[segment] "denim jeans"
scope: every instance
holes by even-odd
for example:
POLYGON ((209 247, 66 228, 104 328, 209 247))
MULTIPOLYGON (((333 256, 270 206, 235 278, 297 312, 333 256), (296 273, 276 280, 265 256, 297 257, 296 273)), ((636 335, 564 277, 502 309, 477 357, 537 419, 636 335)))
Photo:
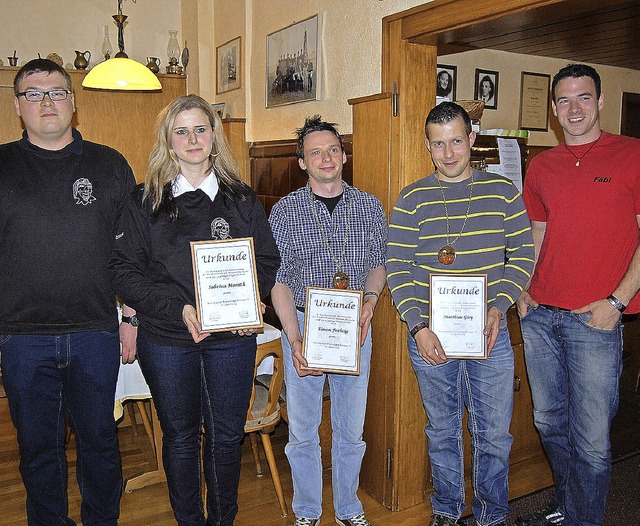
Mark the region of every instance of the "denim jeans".
MULTIPOLYGON (((319 518, 322 512, 322 474, 321 451, 318 430, 321 423, 323 391, 326 376, 329 382, 331 401, 332 447, 332 476, 333 500, 336 517, 346 519, 363 513, 363 507, 357 496, 360 470, 366 446, 362 438, 366 405, 372 345, 370 331, 361 350, 360 375, 332 374, 300 377, 293 365, 291 347, 283 332, 282 345, 284 353, 286 395, 289 430, 289 441, 285 449, 292 473, 294 491, 292 507, 296 517, 319 518)), ((303 332, 304 314, 298 312, 299 325, 303 332)))
POLYGON ((576 314, 569 312, 553 312, 543 307, 529 308, 527 315, 521 320, 526 362, 533 399, 535 424, 539 432, 553 472, 558 503, 565 516, 563 526, 602 526, 605 503, 610 477, 610 424, 617 410, 619 398, 618 388, 622 365, 622 325, 618 324, 613 330, 600 330, 589 326, 590 314, 576 314))
POLYGON ((415 339, 409 335, 408 345, 411 362, 418 381, 423 404, 428 420, 425 430, 428 440, 428 449, 435 492, 431 496, 432 512, 457 520, 465 509, 465 488, 463 450, 463 418, 465 405, 469 414, 468 425, 473 447, 472 481, 474 492, 472 511, 480 526, 490 526, 504 520, 508 513, 508 478, 509 456, 513 439, 509 432, 513 405, 514 358, 507 328, 502 328, 489 357, 485 360, 453 359, 436 366, 429 365, 418 353, 415 339))
POLYGON ((85 526, 113 526, 117 524, 122 484, 121 465, 113 410, 116 385, 119 367, 119 335, 115 326, 113 332, 82 332, 59 335, 0 335, 0 346, 3 380, 8 400, 11 417, 16 428, 20 455, 20 470, 27 495, 27 518, 29 526, 51 526, 76 524, 68 515, 67 480, 68 475, 65 453, 65 411, 75 433, 76 449, 76 475, 82 499, 81 518, 85 526))
POLYGON ((241 461, 241 448, 252 386, 256 351, 256 337, 247 337, 216 341, 215 334, 193 347, 165 346, 148 341, 141 332, 138 337, 138 356, 141 368, 150 389, 163 433, 163 449, 162 456, 167 477, 170 501, 179 526, 232 526, 238 509, 237 501, 241 461), (205 481, 207 486, 207 521, 202 507, 200 444, 203 423, 205 432, 203 457, 205 481))

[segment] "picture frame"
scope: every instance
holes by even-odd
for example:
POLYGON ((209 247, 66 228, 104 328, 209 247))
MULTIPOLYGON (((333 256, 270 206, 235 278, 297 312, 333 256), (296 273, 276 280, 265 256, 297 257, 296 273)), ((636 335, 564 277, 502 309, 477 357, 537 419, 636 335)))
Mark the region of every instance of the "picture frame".
POLYGON ((498 98, 499 88, 498 84, 499 78, 499 72, 495 71, 480 69, 475 69, 475 79, 474 94, 476 100, 483 100, 485 103, 484 109, 497 109, 498 105, 498 98))
POLYGON ((242 60, 241 51, 241 36, 239 36, 221 45, 216 48, 216 93, 219 94, 235 90, 241 87, 242 60))
POLYGON ((528 72, 521 72, 521 79, 520 107, 519 116, 519 129, 524 129, 532 131, 548 131, 549 121, 549 108, 551 76, 547 74, 528 72))
POLYGON ((221 120, 223 120, 226 116, 226 104, 225 102, 222 102, 218 103, 213 103, 212 106, 213 110, 217 113, 221 120))
POLYGON ((321 13, 302 20, 267 35, 266 50, 266 107, 270 108, 290 104, 320 99, 322 82, 320 62, 321 32, 321 13))
POLYGON ((306 292, 304 330, 302 346, 302 353, 307 361, 307 366, 302 366, 303 369, 355 375, 360 375, 360 329, 359 322, 362 310, 363 292, 358 290, 312 287, 307 287, 306 292))
POLYGON ((437 64, 436 85, 436 104, 445 101, 452 102, 456 100, 457 72, 457 66, 451 65, 437 64))

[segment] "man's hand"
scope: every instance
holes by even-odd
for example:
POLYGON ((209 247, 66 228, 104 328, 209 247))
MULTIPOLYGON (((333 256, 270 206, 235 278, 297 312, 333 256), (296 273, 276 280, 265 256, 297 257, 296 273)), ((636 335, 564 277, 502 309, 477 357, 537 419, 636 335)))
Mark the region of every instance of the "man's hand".
POLYGON ((302 354, 302 340, 297 340, 292 343, 290 342, 291 346, 293 362, 297 372, 300 377, 311 375, 319 376, 323 374, 323 371, 317 370, 303 369, 302 366, 307 367, 308 363, 302 354))
POLYGON ((417 345, 419 355, 430 365, 436 365, 444 363, 447 361, 446 355, 438 338, 435 333, 428 328, 425 327, 416 333, 415 338, 417 345))
POLYGON ((210 335, 210 333, 201 333, 202 328, 200 323, 197 318, 197 314, 194 306, 186 304, 183 308, 182 318, 189 332, 192 336, 194 342, 199 343, 210 335))
POLYGON ((522 291, 516 303, 518 313, 521 319, 525 317, 527 313, 528 305, 536 309, 539 305, 530 295, 528 291, 522 291))
POLYGON ((373 317, 375 305, 373 301, 364 301, 362 307, 362 311, 361 316, 359 321, 360 331, 360 346, 363 346, 373 317))
POLYGON ((502 315, 498 308, 494 307, 491 307, 488 312, 487 318, 487 322, 484 330, 484 334, 487 339, 486 346, 487 344, 487 356, 489 356, 498 336, 500 328, 500 322, 502 315))
POLYGON ((121 360, 123 364, 134 363, 136 356, 136 352, 137 328, 126 322, 121 322, 119 326, 119 337, 121 345, 121 360))
POLYGON ((602 299, 589 304, 573 311, 574 313, 579 314, 587 313, 591 312, 592 316, 588 324, 597 329, 604 330, 613 330, 620 319, 621 313, 609 303, 606 299, 602 299))

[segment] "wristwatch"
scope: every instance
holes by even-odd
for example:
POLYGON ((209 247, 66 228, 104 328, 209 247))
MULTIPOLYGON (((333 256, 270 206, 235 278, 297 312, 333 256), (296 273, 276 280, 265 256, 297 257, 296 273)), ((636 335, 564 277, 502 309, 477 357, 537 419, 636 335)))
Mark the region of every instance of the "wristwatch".
POLYGON ((612 306, 620 312, 624 312, 627 306, 624 304, 617 298, 612 294, 612 295, 608 296, 606 299, 612 306))
POLYGON ((131 316, 122 316, 122 322, 127 323, 137 328, 139 325, 139 321, 136 315, 135 314, 131 316))
POLYGON ((421 330, 428 327, 428 325, 426 322, 422 322, 420 323, 419 323, 410 330, 410 332, 411 336, 415 338, 416 334, 421 330))

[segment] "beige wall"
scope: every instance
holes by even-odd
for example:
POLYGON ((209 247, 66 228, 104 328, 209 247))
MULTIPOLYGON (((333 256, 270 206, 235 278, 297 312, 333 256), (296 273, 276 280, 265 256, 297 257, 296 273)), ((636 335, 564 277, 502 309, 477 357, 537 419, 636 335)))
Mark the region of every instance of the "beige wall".
MULTIPOLYGON (((112 15, 117 13, 117 0, 3 0, 1 4, 3 20, 0 36, 0 58, 8 65, 6 58, 16 49, 20 64, 34 58, 40 53, 43 58, 53 52, 58 53, 70 68, 76 55, 74 50, 84 51, 88 50, 92 53, 91 64, 102 61, 101 47, 104 35, 104 25, 109 25, 110 40, 115 54, 118 50, 117 43, 117 31, 112 15)), ((135 3, 130 0, 123 0, 123 12, 128 18, 124 33, 125 49, 130 57, 146 64, 146 56, 160 57, 163 68, 167 62, 166 50, 169 36, 168 30, 181 28, 181 14, 180 3, 174 0, 139 0, 135 3)), ((180 31, 177 36, 181 47, 185 44, 180 31)))
MULTIPOLYGON (((352 132, 351 110, 346 99, 378 93, 381 88, 381 56, 382 18, 426 2, 422 0, 183 0, 123 0, 123 13, 129 16, 125 34, 126 50, 132 58, 144 62, 147 56, 159 56, 165 67, 168 29, 179 29, 178 39, 181 47, 188 42, 190 52, 188 92, 199 94, 212 102, 226 102, 229 115, 247 119, 247 141, 256 141, 289 138, 305 117, 317 113, 339 124, 342 133, 352 132), (266 35, 317 13, 322 15, 321 100, 265 109, 265 75, 266 35), (216 95, 215 69, 216 47, 238 36, 242 36, 242 85, 240 89, 216 95)), ((0 58, 5 61, 16 50, 21 63, 37 56, 57 52, 69 66, 75 57, 74 50, 91 50, 93 63, 102 59, 100 51, 104 25, 109 24, 111 45, 117 50, 116 28, 111 17, 117 10, 117 0, 2 0, 5 21, 0 36, 0 58)), ((458 99, 473 98, 474 68, 494 70, 500 72, 498 110, 486 110, 482 120, 482 128, 517 128, 518 121, 521 71, 529 71, 553 75, 567 61, 511 54, 488 49, 440 57, 439 63, 458 65, 458 99)), ((619 132, 621 91, 639 92, 640 72, 600 66, 605 95, 605 109, 602 114, 603 129, 619 132)), ((536 145, 552 145, 557 143, 557 124, 551 119, 556 131, 532 132, 530 143, 536 145)))
POLYGON ((251 89, 247 91, 248 138, 257 141, 291 137, 293 130, 301 125, 304 117, 318 113, 327 119, 339 124, 342 133, 352 132, 352 113, 346 99, 378 93, 381 89, 382 17, 428 2, 421 0, 309 0, 302 2, 295 0, 252 0, 248 16, 252 34, 250 51, 246 53, 250 58, 244 65, 250 69, 251 89), (322 80, 321 84, 322 100, 265 109, 265 87, 266 35, 316 14, 322 13, 321 54, 322 80))
MULTIPOLYGON (((473 99, 474 95, 475 68, 499 71, 498 106, 497 110, 485 110, 481 122, 482 129, 497 128, 518 129, 521 75, 522 71, 549 74, 552 79, 554 74, 569 62, 565 60, 517 54, 491 50, 479 50, 438 57, 438 63, 457 66, 457 100, 473 99)), ((620 129, 621 106, 622 92, 640 92, 640 71, 596 65, 602 80, 602 86, 605 99, 604 109, 601 113, 601 127, 611 133, 619 133, 620 129)), ((552 146, 558 144, 558 139, 562 139, 562 133, 554 116, 550 113, 550 128, 548 132, 531 132, 529 144, 539 146, 552 146)))

